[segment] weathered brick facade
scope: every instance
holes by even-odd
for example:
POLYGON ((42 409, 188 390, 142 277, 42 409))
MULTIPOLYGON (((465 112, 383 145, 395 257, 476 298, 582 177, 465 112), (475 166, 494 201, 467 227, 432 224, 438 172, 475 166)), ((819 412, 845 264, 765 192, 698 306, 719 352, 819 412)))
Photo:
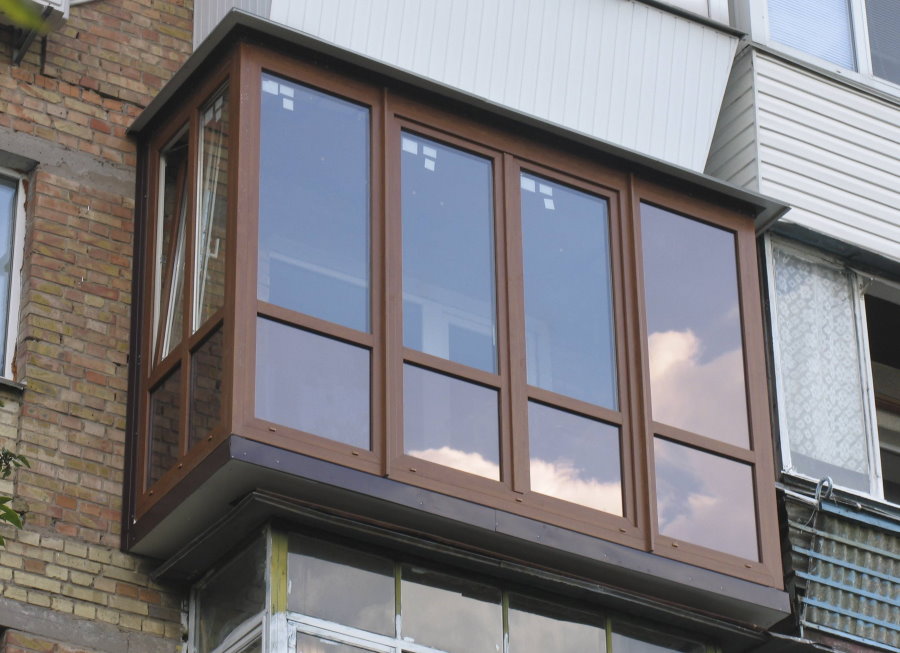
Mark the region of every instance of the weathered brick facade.
POLYGON ((26 520, 25 530, 1 529, 8 544, 0 552, 0 627, 7 628, 0 643, 3 652, 175 651, 181 641, 181 595, 157 586, 149 579, 150 563, 119 551, 123 476, 133 228, 135 147, 125 130, 191 52, 192 0, 97 0, 72 7, 68 21, 41 41, 36 39, 20 65, 11 65, 11 33, 0 39, 0 151, 37 162, 24 176, 27 190, 24 260, 14 381, 24 385, 24 390, 7 383, 0 390, 0 444, 26 455, 32 466, 0 485, 1 493, 14 493, 26 520))

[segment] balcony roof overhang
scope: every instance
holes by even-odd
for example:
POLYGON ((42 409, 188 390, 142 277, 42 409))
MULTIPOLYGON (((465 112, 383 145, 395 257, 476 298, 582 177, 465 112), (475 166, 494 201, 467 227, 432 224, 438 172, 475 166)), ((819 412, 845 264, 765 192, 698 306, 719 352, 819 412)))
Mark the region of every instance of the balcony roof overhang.
POLYGON ((486 100, 452 87, 344 49, 311 35, 234 8, 221 21, 129 128, 129 134, 138 135, 145 131, 165 109, 177 100, 210 60, 214 60, 216 52, 222 51, 241 38, 261 39, 268 48, 280 42, 288 47, 297 47, 322 54, 382 76, 542 131, 548 134, 591 149, 604 156, 618 159, 642 171, 674 183, 684 184, 698 193, 710 194, 740 205, 753 217, 757 233, 763 233, 791 208, 776 200, 718 179, 564 127, 486 100))

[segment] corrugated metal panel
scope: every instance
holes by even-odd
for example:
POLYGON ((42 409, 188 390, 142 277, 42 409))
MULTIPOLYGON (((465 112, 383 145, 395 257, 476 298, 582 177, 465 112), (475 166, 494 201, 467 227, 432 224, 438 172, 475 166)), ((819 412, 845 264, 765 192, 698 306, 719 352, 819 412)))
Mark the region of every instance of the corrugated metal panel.
MULTIPOLYGON (((268 9, 252 7, 261 0, 229 0, 232 6, 239 6, 326 41, 512 109, 696 171, 703 171, 737 42, 736 36, 648 5, 618 0, 271 0, 268 9)), ((198 0, 197 39, 208 33, 224 13, 219 0, 198 0)))
POLYGON ((800 620, 805 627, 893 651, 900 651, 900 522, 868 521, 862 513, 856 518, 841 517, 821 510, 814 515, 808 512, 809 508, 788 504, 793 569, 799 579, 801 607, 800 620))
POLYGON ((706 173, 743 187, 755 190, 758 186, 758 176, 755 94, 752 50, 746 49, 736 60, 730 75, 706 167, 706 173))
POLYGON ((759 136, 760 192, 779 198, 795 207, 785 219, 900 261, 900 140, 900 113, 895 106, 875 97, 804 71, 760 53, 756 57, 759 136))

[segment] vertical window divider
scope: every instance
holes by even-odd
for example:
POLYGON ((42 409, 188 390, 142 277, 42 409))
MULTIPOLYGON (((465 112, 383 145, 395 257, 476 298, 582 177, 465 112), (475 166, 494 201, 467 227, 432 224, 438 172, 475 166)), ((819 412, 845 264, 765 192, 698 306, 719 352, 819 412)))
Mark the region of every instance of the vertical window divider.
POLYGON ((401 130, 392 105, 390 93, 386 88, 383 92, 384 104, 383 129, 384 176, 385 184, 384 202, 385 206, 384 223, 384 280, 385 286, 384 339, 385 447, 383 459, 384 472, 388 477, 393 473, 395 461, 403 454, 403 405, 402 280, 402 228, 400 170, 400 144, 401 130))
POLYGON ((370 269, 369 320, 374 343, 370 355, 370 446, 379 463, 381 473, 386 474, 387 447, 386 412, 386 395, 388 386, 386 375, 385 335, 387 331, 385 302, 386 292, 386 264, 387 258, 385 253, 387 210, 385 185, 388 165, 385 159, 387 118, 386 91, 383 87, 379 93, 379 101, 372 104, 370 111, 370 190, 369 249, 370 269))
POLYGON ((521 200, 519 196, 519 178, 522 167, 511 154, 504 154, 503 158, 505 173, 505 193, 507 210, 506 271, 509 312, 508 343, 509 376, 510 428, 512 432, 511 487, 515 493, 524 494, 530 487, 530 471, 527 414, 527 382, 525 334, 524 277, 522 238, 521 200))
POLYGON ((642 289, 644 285, 641 247, 640 196, 634 172, 628 175, 627 207, 623 207, 623 214, 629 216, 629 228, 622 227, 626 242, 622 253, 630 259, 623 262, 630 286, 626 293, 626 299, 631 301, 631 308, 626 308, 631 326, 628 338, 631 359, 628 364, 632 428, 631 450, 634 456, 634 470, 641 478, 635 478, 635 498, 639 507, 636 511, 638 529, 644 532, 647 551, 655 552, 658 533, 658 518, 656 502, 656 488, 649 378, 646 313, 642 289))
MULTIPOLYGON (((234 270, 234 299, 230 312, 233 324, 229 331, 236 345, 230 350, 232 370, 254 370, 256 362, 256 321, 257 247, 259 218, 260 104, 262 66, 251 47, 241 44, 235 67, 233 84, 237 94, 235 127, 237 150, 234 166, 237 176, 233 214, 234 270)), ((233 398, 230 432, 235 433, 253 417, 256 390, 255 374, 235 374, 230 377, 230 392, 233 398)))
POLYGON ((500 481, 511 488, 514 482, 515 472, 513 465, 513 449, 515 433, 512 428, 512 415, 515 409, 511 399, 510 323, 508 270, 507 255, 510 246, 507 220, 511 205, 506 190, 507 166, 510 156, 506 154, 499 154, 493 159, 494 203, 494 282, 495 302, 497 369, 500 378, 499 395, 499 425, 500 445, 499 449, 500 481))

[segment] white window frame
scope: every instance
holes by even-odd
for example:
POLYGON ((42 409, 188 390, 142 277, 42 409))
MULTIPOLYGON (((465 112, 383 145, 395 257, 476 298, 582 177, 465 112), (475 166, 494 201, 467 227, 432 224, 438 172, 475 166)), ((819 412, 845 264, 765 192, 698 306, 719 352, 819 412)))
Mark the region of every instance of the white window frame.
POLYGON ((850 8, 853 51, 858 70, 852 70, 770 38, 769 31, 768 0, 731 0, 734 4, 732 13, 735 17, 735 26, 749 32, 753 40, 790 55, 795 58, 863 84, 871 86, 896 96, 900 96, 900 85, 883 78, 874 76, 869 39, 865 0, 848 0, 850 8))
MULTIPOLYGON (((892 294, 900 295, 900 284, 881 278, 875 278, 847 265, 841 260, 816 250, 783 240, 778 239, 777 246, 791 254, 817 265, 848 271, 853 277, 852 293, 853 311, 857 329, 857 343, 859 359, 860 388, 863 395, 865 433, 869 468, 869 491, 865 492, 857 489, 834 485, 842 491, 888 503, 884 498, 879 439, 865 306, 865 294, 881 295, 866 291, 874 285, 889 289, 892 294)), ((772 349, 774 367, 779 441, 782 459, 782 473, 813 482, 823 480, 811 477, 796 470, 791 459, 790 438, 782 380, 780 353, 778 345, 779 333, 776 311, 777 298, 775 285, 774 240, 768 233, 765 237, 765 251, 770 330, 773 344, 772 349)))
POLYGON ((18 332, 18 320, 21 298, 21 271, 23 262, 25 221, 25 195, 24 176, 20 173, 10 169, 0 167, 0 177, 16 183, 16 195, 14 205, 12 244, 12 257, 10 270, 8 312, 6 316, 0 316, 6 323, 6 341, 4 360, 0 361, 0 377, 9 380, 13 380, 13 365, 15 357, 18 332))

